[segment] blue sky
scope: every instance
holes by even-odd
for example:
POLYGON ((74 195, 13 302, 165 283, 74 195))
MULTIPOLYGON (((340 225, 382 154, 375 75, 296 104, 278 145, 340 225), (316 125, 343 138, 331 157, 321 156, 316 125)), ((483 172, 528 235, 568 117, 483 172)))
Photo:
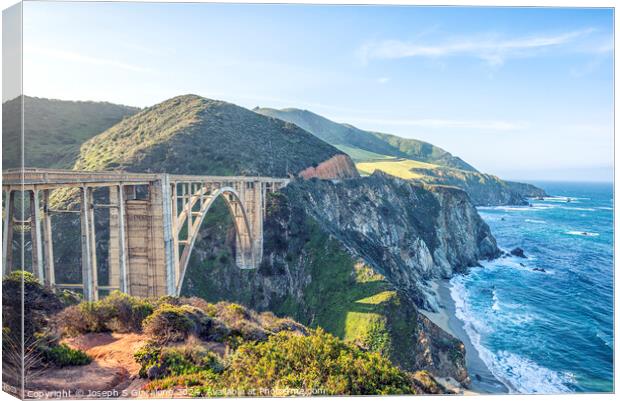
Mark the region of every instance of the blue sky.
POLYGON ((193 93, 250 107, 302 107, 340 122, 348 122, 359 127, 429 141, 457 155, 484 171, 513 179, 611 180, 613 169, 613 12, 608 9, 488 8, 434 8, 391 6, 352 6, 83 3, 26 2, 24 8, 24 92, 28 95, 76 100, 100 100, 146 107, 180 94, 193 93))

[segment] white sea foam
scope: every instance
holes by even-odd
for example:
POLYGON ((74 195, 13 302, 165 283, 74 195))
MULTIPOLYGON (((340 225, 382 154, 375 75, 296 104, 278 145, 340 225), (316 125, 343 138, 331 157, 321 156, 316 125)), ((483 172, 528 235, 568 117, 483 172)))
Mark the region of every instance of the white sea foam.
POLYGON ((496 290, 493 290, 493 302, 492 309, 495 311, 500 311, 501 309, 499 303, 499 297, 498 299, 496 290))
MULTIPOLYGON (((482 344, 482 336, 493 331, 490 325, 482 319, 478 319, 469 302, 469 294, 465 284, 466 276, 458 275, 451 280, 450 293, 455 305, 455 316, 463 322, 463 326, 471 342, 477 351, 480 357, 491 372, 497 379, 506 385, 510 392, 525 393, 559 393, 571 391, 567 384, 575 381, 570 375, 545 368, 524 357, 504 350, 494 353, 482 344)), ((494 290, 494 302, 492 307, 495 311, 496 300, 499 301, 494 290)))
POLYGON ((561 206, 557 208, 559 208, 565 210, 585 211, 595 211, 595 209, 593 208, 589 208, 573 207, 561 206))
POLYGON ((599 234, 594 232, 582 231, 567 231, 566 234, 579 236, 590 237, 590 236, 593 237, 599 236, 599 234))
POLYGON ((559 202, 568 203, 572 202, 579 203, 578 200, 588 200, 591 198, 580 197, 560 196, 551 196, 549 197, 544 197, 544 201, 553 202, 559 202))
POLYGON ((488 210, 496 210, 509 212, 512 211, 518 211, 523 212, 530 211, 536 211, 552 209, 558 207, 555 205, 551 205, 539 203, 535 204, 531 204, 531 206, 504 206, 482 207, 478 207, 478 209, 483 211, 488 210))
POLYGON ((612 207, 597 207, 594 209, 603 210, 612 210, 613 212, 614 208, 612 207))
POLYGON ((568 384, 575 382, 574 378, 569 374, 554 371, 539 365, 533 361, 513 353, 506 351, 499 351, 493 358, 492 364, 496 370, 512 384, 517 392, 522 393, 535 393, 548 394, 570 392, 571 390, 568 384))
POLYGON ((547 224, 547 222, 543 220, 529 219, 525 219, 526 222, 537 224, 547 224))

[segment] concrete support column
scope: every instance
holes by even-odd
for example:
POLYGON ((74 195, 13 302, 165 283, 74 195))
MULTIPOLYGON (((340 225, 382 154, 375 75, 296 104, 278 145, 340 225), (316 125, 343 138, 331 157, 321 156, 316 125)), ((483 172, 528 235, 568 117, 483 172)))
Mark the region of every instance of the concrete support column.
POLYGON ((120 291, 121 289, 120 280, 120 249, 121 245, 119 239, 120 228, 119 225, 119 210, 118 205, 119 201, 118 186, 112 186, 108 188, 109 204, 109 235, 108 258, 108 285, 112 287, 117 285, 120 291))
POLYGON ((6 192, 4 224, 3 229, 3 276, 11 272, 13 263, 13 248, 12 244, 13 238, 13 226, 14 214, 15 194, 14 190, 9 189, 6 192))
POLYGON ((49 195, 50 190, 43 190, 43 200, 44 204, 43 209, 43 245, 45 265, 45 284, 49 287, 53 289, 56 283, 55 280, 54 257, 53 252, 52 225, 50 212, 49 195))
POLYGON ((174 268, 174 287, 176 294, 174 295, 178 295, 180 291, 180 277, 181 273, 180 271, 179 248, 178 225, 178 187, 177 183, 172 183, 170 192, 171 200, 171 221, 172 233, 173 247, 172 251, 174 268))
POLYGON ((256 267, 261 263, 263 254, 263 231, 264 207, 265 201, 263 193, 263 184, 259 181, 255 181, 253 184, 251 200, 252 204, 252 211, 251 220, 254 242, 253 244, 256 267))
POLYGON ((44 282, 43 253, 42 245, 41 226, 39 196, 38 190, 35 189, 29 192, 30 200, 30 227, 32 250, 32 269, 34 274, 42 285, 44 282))
POLYGON ((92 256, 90 235, 91 231, 89 222, 90 218, 89 206, 89 189, 86 187, 80 187, 81 204, 80 208, 81 230, 82 276, 84 299, 88 301, 94 300, 94 296, 92 276, 93 267, 92 262, 92 256))
POLYGON ((118 227, 119 233, 118 237, 119 255, 119 287, 121 292, 125 293, 129 293, 129 278, 127 262, 127 245, 126 236, 125 213, 125 199, 124 188, 122 184, 121 184, 116 188, 118 196, 117 203, 118 201, 118 227))
POLYGON ((92 283, 93 300, 98 300, 98 294, 99 290, 98 285, 98 277, 96 237, 95 220, 95 206, 93 190, 92 188, 88 188, 88 197, 89 209, 88 207, 89 218, 88 220, 90 233, 89 236, 90 243, 91 261, 92 277, 91 275, 92 283))
POLYGON ((262 204, 262 213, 263 219, 265 219, 267 215, 266 201, 267 197, 266 188, 266 184, 262 182, 260 184, 261 197, 263 201, 262 204))
POLYGON ((109 285, 118 287, 121 292, 127 292, 126 241, 125 212, 124 201, 125 197, 123 187, 120 183, 109 188, 109 201, 110 205, 109 220, 109 227, 110 231, 109 236, 108 260, 109 270, 109 285))
POLYGON ((177 295, 176 262, 176 253, 174 249, 176 245, 175 237, 173 229, 173 211, 172 205, 173 201, 172 190, 168 174, 163 174, 161 181, 161 197, 163 217, 162 226, 163 224, 163 235, 165 256, 166 286, 167 295, 177 295))

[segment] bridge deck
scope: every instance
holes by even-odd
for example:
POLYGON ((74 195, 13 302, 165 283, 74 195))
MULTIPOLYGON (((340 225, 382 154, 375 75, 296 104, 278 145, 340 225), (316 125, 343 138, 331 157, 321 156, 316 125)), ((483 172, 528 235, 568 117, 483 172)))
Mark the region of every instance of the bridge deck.
MULTIPOLYGON (((2 186, 39 185, 64 186, 76 186, 87 185, 91 186, 115 184, 120 183, 145 184, 162 179, 167 174, 159 173, 133 173, 121 171, 81 171, 52 169, 25 168, 21 169, 10 169, 2 172, 2 186)), ((286 184, 290 180, 285 178, 278 178, 254 176, 213 176, 179 175, 168 174, 169 183, 185 183, 192 182, 196 183, 219 182, 265 182, 286 184)))

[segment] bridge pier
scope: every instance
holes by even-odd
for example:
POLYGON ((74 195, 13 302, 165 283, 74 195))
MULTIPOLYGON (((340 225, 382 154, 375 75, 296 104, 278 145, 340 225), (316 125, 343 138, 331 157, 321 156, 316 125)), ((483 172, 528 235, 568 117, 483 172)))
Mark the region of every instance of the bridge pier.
POLYGON ((96 292, 94 286, 94 278, 93 271, 96 270, 96 258, 93 259, 93 251, 91 248, 96 241, 91 240, 91 235, 95 232, 91 228, 90 197, 91 189, 85 186, 80 188, 80 205, 81 239, 82 277, 83 293, 85 300, 96 300, 96 292))
POLYGON ((39 198, 39 190, 32 190, 30 193, 30 228, 32 248, 32 265, 35 276, 43 283, 44 279, 42 239, 41 226, 39 198))
POLYGON ((126 257, 127 253, 126 246, 125 203, 125 190, 122 184, 120 184, 109 187, 108 192, 108 197, 110 205, 109 216, 109 234, 108 257, 108 280, 110 289, 116 288, 123 292, 128 292, 127 262, 126 257))
POLYGON ((52 226, 49 201, 50 203, 50 191, 46 189, 43 192, 43 214, 42 218, 43 222, 43 235, 44 265, 45 277, 44 281, 47 286, 54 288, 56 283, 55 279, 54 260, 53 245, 52 230, 52 226))

